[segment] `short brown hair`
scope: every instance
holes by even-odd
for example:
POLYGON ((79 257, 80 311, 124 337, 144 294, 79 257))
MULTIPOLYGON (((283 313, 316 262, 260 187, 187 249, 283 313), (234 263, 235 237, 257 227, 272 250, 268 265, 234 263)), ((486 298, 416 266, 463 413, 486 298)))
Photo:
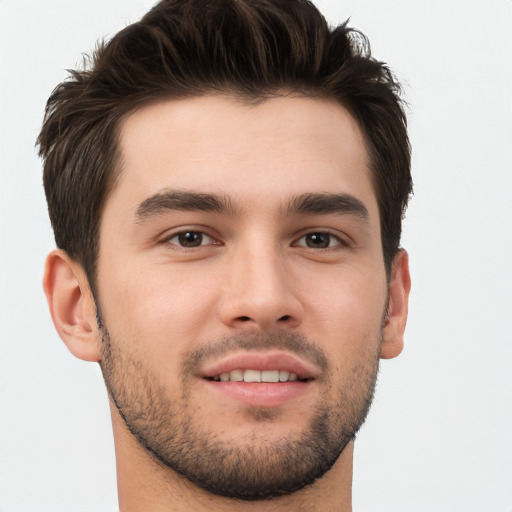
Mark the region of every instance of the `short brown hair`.
POLYGON ((360 124, 367 142, 380 216, 383 254, 388 277, 393 259, 399 247, 402 219, 412 188, 410 169, 410 151, 405 116, 400 96, 400 86, 387 66, 372 57, 366 37, 344 24, 332 29, 313 4, 306 0, 162 0, 139 21, 123 29, 108 42, 100 44, 84 70, 71 71, 69 79, 58 85, 48 100, 43 127, 38 139, 39 152, 44 161, 44 185, 57 246, 83 265, 94 292, 95 272, 102 207, 118 176, 118 128, 122 119, 139 106, 165 98, 183 98, 207 94, 228 93, 247 101, 261 100, 287 92, 334 99, 346 107, 360 124))

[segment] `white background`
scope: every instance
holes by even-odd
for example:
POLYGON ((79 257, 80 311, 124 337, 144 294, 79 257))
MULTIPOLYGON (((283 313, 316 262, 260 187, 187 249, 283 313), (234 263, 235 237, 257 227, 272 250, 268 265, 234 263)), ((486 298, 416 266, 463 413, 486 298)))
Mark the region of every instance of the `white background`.
MULTIPOLYGON (((512 265, 511 64, 512 2, 508 0, 433 0, 426 2, 399 0, 317 0, 317 4, 333 24, 351 17, 351 24, 369 35, 376 57, 387 61, 406 85, 414 160, 415 194, 406 219, 403 245, 410 251, 413 285, 405 351, 397 360, 383 361, 374 408, 356 443, 353 509, 357 512, 512 512, 512 265)), ((113 444, 106 396, 98 367, 73 359, 53 329, 41 288, 44 257, 53 245, 41 181, 41 166, 34 149, 46 99, 54 87, 102 35, 110 35, 142 15, 152 4, 151 0, 91 0, 84 2, 64 0, 0 0, 0 489, 0 512, 111 512, 117 510, 113 444)))

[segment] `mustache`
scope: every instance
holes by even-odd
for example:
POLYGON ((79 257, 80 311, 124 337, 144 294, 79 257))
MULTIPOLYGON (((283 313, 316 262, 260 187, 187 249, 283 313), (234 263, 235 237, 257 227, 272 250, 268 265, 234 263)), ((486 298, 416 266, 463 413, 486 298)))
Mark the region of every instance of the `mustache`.
POLYGON ((260 333, 241 333, 229 336, 216 340, 190 352, 185 358, 182 372, 183 376, 190 375, 198 370, 198 368, 208 360, 222 357, 238 350, 253 351, 274 349, 285 350, 303 358, 313 363, 324 372, 328 369, 329 363, 325 353, 318 347, 301 335, 297 333, 282 332, 260 333))

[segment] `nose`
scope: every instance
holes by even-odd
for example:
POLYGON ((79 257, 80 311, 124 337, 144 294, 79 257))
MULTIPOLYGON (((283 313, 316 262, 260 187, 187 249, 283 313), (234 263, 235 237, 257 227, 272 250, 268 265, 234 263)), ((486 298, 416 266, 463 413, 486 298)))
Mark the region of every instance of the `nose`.
POLYGON ((239 250, 230 258, 226 265, 226 272, 222 288, 222 295, 220 301, 220 316, 223 323, 231 328, 242 330, 255 330, 267 332, 274 330, 297 328, 301 324, 303 316, 303 306, 298 296, 290 271, 283 256, 274 248, 260 246, 239 250))

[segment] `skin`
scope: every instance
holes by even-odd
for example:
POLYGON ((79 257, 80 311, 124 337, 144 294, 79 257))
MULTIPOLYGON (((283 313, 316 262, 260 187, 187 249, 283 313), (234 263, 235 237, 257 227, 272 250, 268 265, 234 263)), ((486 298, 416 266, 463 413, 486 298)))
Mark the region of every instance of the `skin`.
MULTIPOLYGON (((378 358, 396 357, 402 350, 410 282, 406 251, 397 253, 389 282, 386 277, 382 251, 378 209, 364 139, 358 124, 341 105, 327 100, 284 96, 251 107, 231 97, 206 96, 198 98, 160 102, 140 109, 127 118, 120 130, 121 174, 105 205, 101 223, 97 286, 102 318, 119 353, 141 362, 168 399, 179 402, 183 392, 181 373, 188 355, 228 336, 286 332, 300 335, 325 355, 330 364, 324 373, 306 356, 298 356, 315 378, 298 397, 264 407, 267 417, 254 413, 259 408, 213 391, 202 376, 191 375, 187 389, 188 403, 192 408, 194 425, 207 427, 221 441, 244 448, 277 443, 285 436, 298 439, 307 430, 321 402, 335 403, 336 391, 360 387, 356 392, 366 393, 369 384, 351 380, 355 367, 372 372, 378 358), (150 198, 173 190, 227 197, 232 208, 219 212, 161 208, 142 215, 141 205, 150 198), (362 203, 367 215, 335 211, 320 214, 289 211, 291 199, 308 194, 344 194, 362 203), (176 234, 186 230, 205 233, 202 246, 182 247, 176 234), (330 233, 329 248, 308 247, 311 233, 330 233)), ((351 489, 353 442, 349 443, 330 471, 310 486, 292 494, 262 502, 239 502, 207 493, 156 462, 128 430, 115 405, 111 404, 118 472, 119 497, 121 512, 140 510, 351 510, 351 489)), ((59 249, 48 256, 44 284, 53 320, 60 335, 76 357, 102 363, 102 333, 96 323, 96 309, 83 268, 59 249)))

